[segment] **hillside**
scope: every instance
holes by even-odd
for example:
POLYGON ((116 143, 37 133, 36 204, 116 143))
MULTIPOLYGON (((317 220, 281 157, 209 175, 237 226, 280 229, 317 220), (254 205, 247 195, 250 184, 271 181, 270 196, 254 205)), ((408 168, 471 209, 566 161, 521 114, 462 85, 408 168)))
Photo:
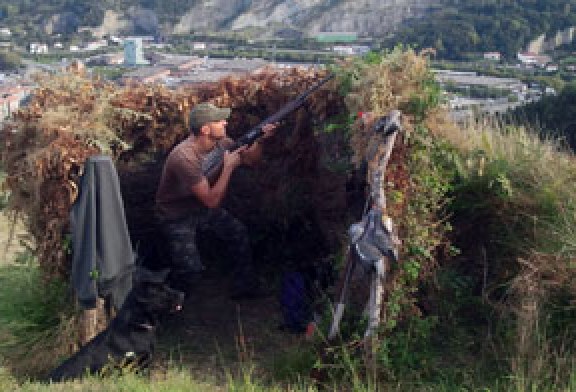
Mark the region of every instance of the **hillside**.
POLYGON ((576 25, 576 0, 533 1, 529 0, 501 1, 474 0, 465 2, 454 0, 209 0, 108 0, 97 2, 61 0, 49 0, 40 5, 30 0, 0 0, 0 25, 12 29, 14 38, 28 42, 38 39, 46 40, 46 34, 60 40, 59 34, 69 38, 83 31, 99 37, 108 34, 160 34, 164 35, 215 32, 241 32, 251 37, 269 38, 274 37, 301 38, 325 31, 352 31, 363 37, 384 38, 383 45, 390 47, 400 43, 435 48, 441 57, 461 59, 483 51, 499 51, 510 57, 542 34, 552 36, 564 28, 576 25))
POLYGON ((200 31, 239 30, 256 27, 266 28, 270 33, 290 29, 300 33, 313 33, 319 31, 355 31, 361 35, 381 36, 397 28, 405 19, 425 15, 431 5, 439 4, 439 0, 364 0, 360 1, 342 0, 215 0, 208 1, 190 0, 109 0, 98 2, 58 0, 52 0, 39 5, 29 0, 1 0, 0 5, 3 26, 12 28, 16 34, 31 33, 68 34, 82 27, 100 27, 92 32, 99 34, 139 33, 150 34, 160 32, 167 34, 200 31))
POLYGON ((390 45, 400 42, 414 44, 419 47, 434 47, 441 57, 460 59, 469 57, 475 53, 489 51, 499 51, 508 57, 514 57, 517 52, 526 47, 530 41, 543 34, 553 36, 558 31, 576 25, 576 0, 549 0, 533 1, 527 0, 505 1, 471 1, 445 0, 443 7, 433 10, 426 18, 408 23, 399 34, 386 42, 390 45))

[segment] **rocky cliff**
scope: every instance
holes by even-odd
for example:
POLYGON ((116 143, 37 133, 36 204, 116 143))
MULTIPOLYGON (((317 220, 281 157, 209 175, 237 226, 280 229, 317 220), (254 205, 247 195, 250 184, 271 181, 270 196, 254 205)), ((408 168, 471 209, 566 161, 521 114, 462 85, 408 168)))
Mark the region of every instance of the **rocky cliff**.
POLYGON ((291 28, 308 33, 313 33, 321 31, 354 31, 361 35, 381 36, 393 30, 407 18, 423 16, 429 8, 440 2, 436 0, 279 0, 212 0, 198 3, 185 14, 174 28, 174 32, 181 33, 203 28, 216 27, 220 29, 227 29, 237 30, 254 27, 265 27, 269 32, 283 28, 291 28))
MULTIPOLYGON (((160 27, 165 33, 187 33, 193 31, 203 31, 242 30, 260 28, 261 34, 272 35, 279 31, 288 29, 307 34, 312 34, 322 31, 349 31, 368 36, 382 36, 396 29, 405 19, 424 16, 430 9, 439 4, 442 0, 201 0, 192 2, 170 23, 165 23, 159 27, 157 20, 147 15, 147 18, 139 18, 139 30, 150 31, 160 27), (150 27, 146 25, 145 20, 153 21, 150 27)), ((107 12, 101 27, 95 30, 104 33, 118 33, 113 30, 115 26, 126 28, 127 23, 119 24, 107 19, 119 17, 116 13, 107 12)), ((134 7, 131 12, 121 16, 125 20, 134 21, 134 7)), ((145 11, 139 7, 140 14, 145 11)))

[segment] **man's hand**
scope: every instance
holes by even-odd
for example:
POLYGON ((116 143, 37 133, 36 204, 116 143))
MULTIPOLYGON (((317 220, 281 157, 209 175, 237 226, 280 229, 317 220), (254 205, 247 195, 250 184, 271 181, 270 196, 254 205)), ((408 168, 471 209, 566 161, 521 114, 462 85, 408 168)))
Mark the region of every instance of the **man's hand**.
POLYGON ((270 124, 267 124, 262 127, 263 136, 262 137, 263 139, 267 139, 270 137, 274 136, 276 128, 279 126, 279 123, 274 123, 270 124))
POLYGON ((224 151, 223 161, 223 165, 225 168, 234 169, 239 166, 242 162, 240 153, 241 154, 246 148, 247 147, 242 147, 232 152, 226 151, 224 151))

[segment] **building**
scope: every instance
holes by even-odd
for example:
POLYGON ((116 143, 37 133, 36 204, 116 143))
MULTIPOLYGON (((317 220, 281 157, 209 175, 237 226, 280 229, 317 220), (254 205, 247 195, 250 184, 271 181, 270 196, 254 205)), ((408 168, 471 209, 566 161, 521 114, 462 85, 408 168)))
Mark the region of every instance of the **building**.
POLYGON ((193 42, 192 45, 192 49, 195 50, 206 50, 207 48, 207 47, 206 43, 202 42, 193 42))
POLYGON ((106 65, 122 65, 124 62, 124 55, 121 53, 108 53, 110 54, 105 54, 93 56, 87 59, 86 60, 86 64, 94 66, 95 65, 105 66, 106 65))
POLYGON ((35 43, 30 43, 29 46, 29 52, 35 54, 48 53, 48 46, 47 44, 35 43))
POLYGON ((206 64, 206 59, 195 56, 173 55, 164 55, 156 61, 156 65, 161 66, 168 67, 175 71, 186 71, 198 68, 206 64))
POLYGON ((133 37, 124 39, 124 64, 130 66, 146 65, 148 62, 143 56, 143 46, 141 37, 133 37))
POLYGON ((88 51, 97 50, 107 46, 108 44, 107 40, 99 40, 97 41, 89 42, 85 44, 84 49, 88 51))
POLYGON ((545 95, 557 95, 557 93, 555 89, 551 87, 545 87, 544 92, 545 95))
POLYGON ((514 78, 504 78, 479 75, 475 72, 469 72, 447 71, 443 70, 441 71, 434 71, 436 75, 436 79, 442 84, 451 83, 463 87, 481 86, 490 88, 494 88, 506 90, 513 92, 526 90, 525 84, 521 80, 514 78))
POLYGON ((331 43, 342 42, 357 42, 358 37, 356 32, 319 32, 313 37, 319 42, 331 43))
POLYGON ((486 60, 496 61, 500 61, 501 59, 501 53, 499 52, 487 52, 483 54, 483 58, 486 60))
POLYGON ((557 72, 559 69, 558 65, 554 64, 548 64, 545 68, 546 71, 549 72, 557 72))
POLYGON ((161 82, 170 76, 170 69, 163 67, 142 67, 131 72, 124 74, 121 81, 125 84, 136 83, 142 83, 147 84, 161 82))
POLYGON ((534 65, 539 67, 543 67, 550 62, 551 62, 551 58, 549 56, 536 54, 532 52, 521 52, 517 53, 517 57, 520 62, 525 65, 534 65))
POLYGON ((28 96, 30 93, 30 88, 18 85, 0 85, 0 121, 5 119, 9 117, 18 109, 28 96))
POLYGON ((361 45, 336 45, 332 47, 333 51, 340 55, 351 55, 349 56, 358 55, 363 55, 369 52, 370 51, 370 47, 369 46, 361 45))
POLYGON ((243 73, 256 72, 264 68, 269 62, 265 60, 256 58, 254 59, 238 58, 233 59, 211 59, 208 64, 211 69, 219 71, 227 71, 232 74, 233 73, 243 73))

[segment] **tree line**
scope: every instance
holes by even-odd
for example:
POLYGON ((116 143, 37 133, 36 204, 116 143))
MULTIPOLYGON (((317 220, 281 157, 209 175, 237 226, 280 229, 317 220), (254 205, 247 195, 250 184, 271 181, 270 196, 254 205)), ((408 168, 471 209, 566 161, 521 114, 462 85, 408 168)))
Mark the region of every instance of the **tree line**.
POLYGON ((532 40, 542 34, 554 34, 559 30, 576 25, 576 0, 445 0, 426 17, 411 22, 394 36, 386 40, 385 44, 389 46, 399 43, 410 44, 420 48, 435 48, 439 57, 458 60, 469 59, 479 52, 498 51, 508 58, 512 58, 532 40))
POLYGON ((536 126, 544 136, 551 136, 563 139, 572 149, 576 150, 576 82, 572 82, 565 85, 559 94, 555 96, 552 95, 544 96, 540 101, 531 103, 516 109, 512 112, 511 116, 514 122, 523 123, 532 126, 536 126))

